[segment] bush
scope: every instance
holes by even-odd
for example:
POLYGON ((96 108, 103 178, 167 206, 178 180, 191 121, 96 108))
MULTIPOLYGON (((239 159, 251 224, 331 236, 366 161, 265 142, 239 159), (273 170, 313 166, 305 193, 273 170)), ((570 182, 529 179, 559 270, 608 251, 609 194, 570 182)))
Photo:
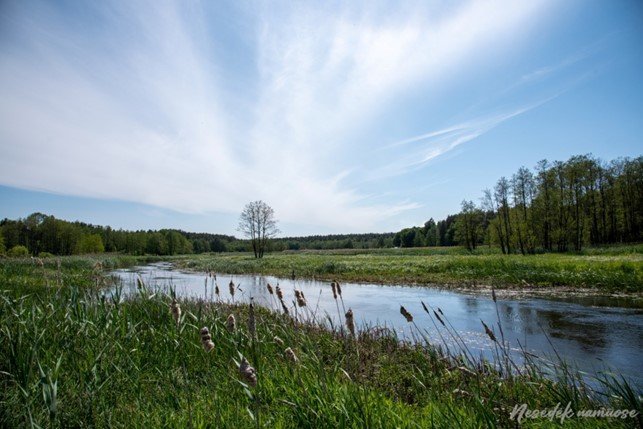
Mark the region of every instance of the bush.
POLYGON ((38 254, 39 259, 40 258, 50 258, 54 256, 52 253, 44 251, 43 251, 38 254))
POLYGON ((8 256, 13 257, 25 257, 29 256, 29 252, 27 248, 25 246, 19 245, 15 245, 17 246, 12 247, 7 253, 8 256))

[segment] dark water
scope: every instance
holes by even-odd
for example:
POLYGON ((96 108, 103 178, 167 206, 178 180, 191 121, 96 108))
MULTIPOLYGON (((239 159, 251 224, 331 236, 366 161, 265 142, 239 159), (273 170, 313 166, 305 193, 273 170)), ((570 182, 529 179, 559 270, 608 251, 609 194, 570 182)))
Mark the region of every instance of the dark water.
MULTIPOLYGON (((342 283, 342 293, 345 309, 352 308, 357 322, 362 325, 387 327, 394 330, 401 338, 412 339, 418 336, 418 327, 434 344, 443 344, 453 350, 460 349, 454 340, 424 312, 420 300, 434 309, 440 308, 448 321, 459 334, 473 354, 494 360, 494 345, 484 332, 481 319, 499 335, 498 315, 504 332, 505 340, 511 348, 516 360, 521 361, 520 345, 526 350, 538 356, 542 362, 557 361, 554 349, 559 356, 582 371, 591 374, 605 370, 611 370, 628 378, 639 388, 643 385, 643 310, 632 301, 616 301, 604 298, 576 298, 554 299, 536 298, 498 299, 497 308, 490 296, 477 295, 426 287, 342 283), (413 315, 416 327, 406 322, 399 312, 401 304, 413 315)), ((222 300, 231 301, 227 285, 232 278, 239 287, 235 294, 235 302, 248 302, 251 296, 257 304, 277 309, 277 301, 267 291, 266 284, 279 284, 292 311, 295 288, 302 290, 308 302, 307 318, 314 314, 316 320, 331 320, 335 324, 342 323, 329 283, 312 280, 292 280, 268 276, 216 274, 222 300)), ((176 271, 168 263, 158 263, 132 269, 113 271, 120 280, 126 293, 136 292, 136 277, 140 275, 148 286, 165 290, 172 288, 181 296, 216 300, 213 289, 214 278, 207 279, 205 274, 176 271)), ((344 313, 340 301, 339 310, 344 313)))

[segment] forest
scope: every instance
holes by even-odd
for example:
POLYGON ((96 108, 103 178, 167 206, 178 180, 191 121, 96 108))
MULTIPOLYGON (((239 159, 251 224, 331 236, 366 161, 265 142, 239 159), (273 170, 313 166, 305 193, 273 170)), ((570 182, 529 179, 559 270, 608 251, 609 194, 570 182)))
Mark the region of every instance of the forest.
MULTIPOLYGON (((315 249, 359 249, 401 247, 463 246, 472 251, 482 245, 497 247, 504 253, 579 252, 586 246, 643 242, 643 157, 618 159, 606 162, 590 155, 577 155, 565 161, 540 161, 533 171, 522 166, 511 178, 501 177, 492 189, 484 189, 478 205, 471 200, 463 200, 460 212, 437 222, 432 218, 420 226, 406 228, 396 233, 374 233, 275 238, 267 249, 273 251, 315 249)), ((89 253, 118 252, 136 255, 168 255, 215 252, 248 251, 248 241, 229 235, 187 232, 174 229, 129 231, 79 222, 70 222, 40 213, 34 213, 22 219, 0 221, 0 252, 12 255, 65 255, 89 253)))

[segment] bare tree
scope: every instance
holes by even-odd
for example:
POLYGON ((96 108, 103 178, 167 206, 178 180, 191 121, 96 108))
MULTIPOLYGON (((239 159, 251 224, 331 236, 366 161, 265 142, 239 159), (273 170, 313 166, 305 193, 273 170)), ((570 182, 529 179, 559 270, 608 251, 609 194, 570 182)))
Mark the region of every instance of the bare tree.
POLYGON ((240 216, 238 230, 251 240, 251 242, 255 258, 262 258, 269 239, 275 236, 279 231, 277 227, 277 221, 274 217, 274 210, 264 202, 260 200, 246 204, 240 216))

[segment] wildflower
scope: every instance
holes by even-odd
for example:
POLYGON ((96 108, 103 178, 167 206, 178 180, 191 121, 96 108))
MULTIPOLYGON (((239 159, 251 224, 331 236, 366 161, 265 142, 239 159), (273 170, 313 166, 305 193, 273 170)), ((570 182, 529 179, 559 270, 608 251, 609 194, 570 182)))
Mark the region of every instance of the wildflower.
POLYGON ((353 336, 355 335, 355 331, 354 318, 352 309, 349 308, 345 315, 346 321, 346 325, 348 329, 348 330, 353 336))
POLYGON ((202 344, 204 349, 206 352, 210 352, 214 348, 214 344, 211 338, 211 336, 207 327, 203 327, 200 331, 202 344))
POLYGON ((172 315, 177 325, 179 324, 181 315, 181 309, 178 303, 174 297, 170 307, 172 315))
POLYGON ((285 355, 287 359, 296 364, 299 360, 294 351, 289 347, 285 349, 285 355))
POLYGON ((284 344, 284 342, 280 337, 276 336, 273 339, 274 342, 280 346, 283 346, 284 344))
POLYGON ((486 333, 492 341, 497 342, 495 335, 491 329, 486 325, 484 321, 481 320, 482 323, 484 327, 486 333))
POLYGON ((256 371, 251 365, 250 367, 249 363, 244 356, 239 365, 239 371, 243 379, 252 387, 256 386, 257 380, 256 371))
POLYGON ((227 319, 226 325, 229 332, 234 332, 236 328, 236 320, 233 314, 230 314, 227 319))
POLYGON ((400 308, 400 313, 404 316, 408 323, 413 322, 413 317, 402 305, 400 308))

